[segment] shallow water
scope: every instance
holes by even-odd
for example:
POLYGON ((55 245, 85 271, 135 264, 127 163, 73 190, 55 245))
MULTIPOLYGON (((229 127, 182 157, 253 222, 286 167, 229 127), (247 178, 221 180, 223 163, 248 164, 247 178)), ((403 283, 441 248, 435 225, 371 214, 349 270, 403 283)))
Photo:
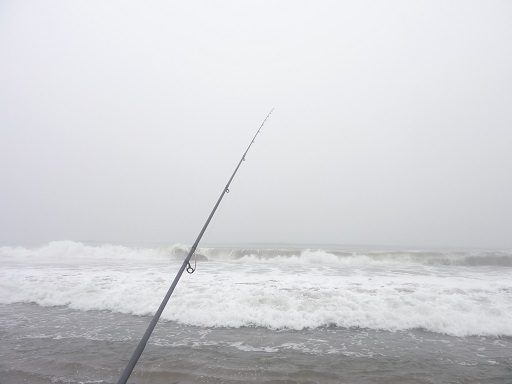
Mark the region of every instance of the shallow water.
MULTIPOLYGON (((166 320, 158 325, 130 380, 135 383, 240 383, 245 382, 272 383, 507 383, 512 379, 512 339, 475 336, 462 338, 418 330, 396 332, 330 327, 306 330, 274 330, 258 327, 226 328, 210 328, 182 325, 166 320)), ((63 307, 43 307, 31 304, 0 305, 1 345, 1 383, 72 383, 115 383, 151 318, 145 316, 133 316, 103 311, 78 311, 63 307)))

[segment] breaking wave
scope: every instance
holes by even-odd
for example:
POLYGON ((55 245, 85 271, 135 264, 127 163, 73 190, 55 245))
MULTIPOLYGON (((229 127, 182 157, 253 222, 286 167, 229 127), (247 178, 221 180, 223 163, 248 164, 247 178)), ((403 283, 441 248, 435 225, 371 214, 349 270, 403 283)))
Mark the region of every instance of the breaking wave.
MULTIPOLYGON (((279 249, 203 248, 198 251, 198 270, 192 275, 185 274, 163 315, 165 319, 187 324, 209 327, 234 327, 253 326, 277 329, 301 329, 331 326, 342 327, 356 327, 394 331, 419 328, 456 336, 479 335, 512 336, 512 280, 511 255, 505 252, 437 252, 413 251, 351 252, 344 250, 298 249, 279 249)), ((55 242, 37 247, 0 247, 0 304, 33 303, 43 306, 65 306, 80 310, 105 310, 136 315, 153 315, 190 247, 177 244, 169 247, 142 248, 113 245, 87 245, 75 242, 55 242)))
MULTIPOLYGON (((197 248, 194 257, 200 261, 233 261, 247 263, 266 263, 315 264, 319 263, 347 265, 352 264, 409 264, 459 266, 495 266, 512 267, 512 252, 508 251, 431 251, 417 250, 395 251, 357 251, 308 248, 304 249, 288 248, 266 248, 216 247, 214 248, 197 248)), ((178 244, 156 247, 137 247, 107 244, 95 245, 88 245, 80 242, 66 241, 55 241, 41 246, 33 247, 12 247, 6 246, 0 247, 0 259, 30 260, 40 262, 56 260, 72 262, 76 261, 85 262, 98 260, 113 261, 143 261, 166 260, 183 260, 187 255, 190 249, 189 245, 178 244)))

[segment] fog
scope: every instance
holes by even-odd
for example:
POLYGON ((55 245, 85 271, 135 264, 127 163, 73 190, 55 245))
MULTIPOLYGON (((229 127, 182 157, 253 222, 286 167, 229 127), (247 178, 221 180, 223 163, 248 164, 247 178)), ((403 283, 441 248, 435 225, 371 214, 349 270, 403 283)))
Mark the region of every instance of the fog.
POLYGON ((0 1, 0 246, 66 240, 123 243, 192 244, 251 139, 271 108, 276 107, 248 154, 204 238, 203 245, 257 243, 352 244, 410 247, 471 247, 512 248, 512 21, 512 2, 506 1, 209 1, 0 1))

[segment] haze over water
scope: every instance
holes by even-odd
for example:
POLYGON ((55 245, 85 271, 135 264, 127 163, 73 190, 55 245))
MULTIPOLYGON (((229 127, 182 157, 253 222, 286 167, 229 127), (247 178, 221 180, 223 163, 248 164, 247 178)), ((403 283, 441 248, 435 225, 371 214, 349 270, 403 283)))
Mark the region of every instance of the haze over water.
POLYGON ((512 141, 512 49, 512 8, 509 1, 322 1, 222 2, 189 1, 185 3, 118 1, 52 1, 3 1, 0 7, 0 133, 0 181, 0 243, 5 245, 38 244, 59 240, 148 243, 191 244, 254 133, 273 106, 275 110, 243 164, 219 213, 209 241, 214 244, 281 243, 298 244, 355 244, 400 247, 455 247, 511 249, 512 141))

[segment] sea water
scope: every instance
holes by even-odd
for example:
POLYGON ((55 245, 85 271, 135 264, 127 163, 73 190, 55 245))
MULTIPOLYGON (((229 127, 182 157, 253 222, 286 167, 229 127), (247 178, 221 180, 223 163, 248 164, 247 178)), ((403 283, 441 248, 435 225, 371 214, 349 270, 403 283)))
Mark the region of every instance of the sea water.
MULTIPOLYGON (((257 247, 216 247, 199 249, 192 261, 196 273, 183 275, 130 379, 135 383, 512 383, 512 251, 397 250, 354 247, 326 247, 261 246, 257 247)), ((0 247, 0 383, 116 383, 120 375, 187 254, 189 247, 180 245, 164 247, 140 247, 113 245, 91 245, 66 241, 34 247, 0 247)))

